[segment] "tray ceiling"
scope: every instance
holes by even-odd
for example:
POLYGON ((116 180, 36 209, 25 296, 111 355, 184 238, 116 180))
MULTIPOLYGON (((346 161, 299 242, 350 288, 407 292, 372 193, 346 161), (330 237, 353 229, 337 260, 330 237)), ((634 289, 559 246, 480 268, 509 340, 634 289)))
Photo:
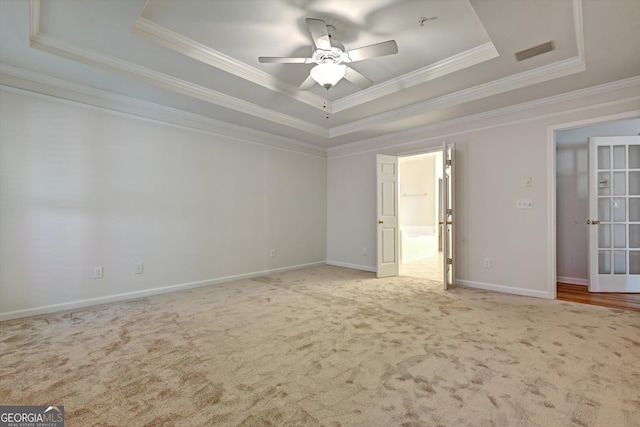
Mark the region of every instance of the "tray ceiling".
POLYGON ((5 84, 21 87, 43 75, 76 85, 159 105, 174 111, 326 148, 468 115, 637 75, 640 62, 637 52, 617 60, 615 74, 596 62, 592 73, 587 73, 590 48, 596 56, 606 56, 601 33, 622 43, 640 39, 640 1, 615 0, 616 7, 603 7, 600 0, 400 0, 179 0, 30 0, 0 0, 2 22, 0 57, 5 84), (310 56, 313 44, 304 18, 318 18, 335 27, 334 39, 343 43, 348 50, 393 39, 398 43, 398 54, 353 63, 352 67, 375 82, 364 91, 344 79, 327 92, 316 84, 310 91, 298 91, 312 64, 258 64, 258 56, 310 56), (554 50, 521 62, 516 60, 514 53, 552 40, 554 50), (593 27, 585 25, 586 18, 592 19, 593 27))

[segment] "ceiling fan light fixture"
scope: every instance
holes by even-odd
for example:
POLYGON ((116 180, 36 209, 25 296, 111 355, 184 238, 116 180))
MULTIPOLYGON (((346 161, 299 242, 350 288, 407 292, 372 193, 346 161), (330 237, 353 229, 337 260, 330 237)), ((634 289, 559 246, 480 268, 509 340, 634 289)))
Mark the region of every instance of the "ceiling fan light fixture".
POLYGON ((393 40, 360 47, 347 51, 343 45, 332 37, 335 30, 331 25, 327 25, 324 20, 312 18, 305 18, 313 43, 313 49, 311 57, 258 57, 258 62, 264 63, 318 64, 311 69, 310 74, 299 87, 300 90, 309 90, 316 82, 327 90, 336 85, 343 77, 363 90, 369 87, 374 83, 356 70, 347 66, 349 63, 398 53, 397 43, 393 40))
POLYGON ((323 63, 315 66, 311 69, 310 74, 313 79, 324 88, 328 90, 340 81, 345 76, 346 72, 347 66, 343 64, 327 63, 323 63))

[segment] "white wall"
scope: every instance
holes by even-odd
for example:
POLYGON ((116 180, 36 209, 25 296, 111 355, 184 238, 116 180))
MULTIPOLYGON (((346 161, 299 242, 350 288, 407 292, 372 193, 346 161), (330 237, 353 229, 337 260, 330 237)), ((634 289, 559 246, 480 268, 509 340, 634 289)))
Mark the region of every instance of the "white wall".
POLYGON ((399 224, 401 228, 409 226, 426 227, 432 230, 437 220, 435 214, 436 203, 435 200, 436 194, 435 171, 435 154, 427 156, 412 156, 399 159, 399 169, 400 173, 399 178, 399 224))
POLYGON ((329 264, 370 271, 376 271, 376 232, 377 228, 375 188, 376 172, 375 166, 376 156, 374 152, 370 152, 354 157, 333 158, 329 161, 327 167, 327 200, 328 204, 327 223, 328 236, 327 241, 327 260, 329 264))
POLYGON ((578 284, 588 284, 588 227, 586 223, 588 216, 588 138, 602 136, 628 136, 640 134, 640 119, 631 119, 561 131, 556 133, 557 150, 556 154, 557 210, 557 272, 559 281, 578 284))
POLYGON ((443 140, 454 143, 456 152, 455 239, 455 283, 487 289, 550 298, 555 297, 555 146, 552 129, 575 123, 618 115, 638 114, 640 107, 639 87, 631 89, 594 90, 582 96, 562 97, 496 113, 482 115, 475 121, 471 118, 424 128, 422 132, 402 134, 373 141, 368 145, 358 144, 329 150, 328 175, 328 263, 375 270, 375 250, 369 250, 367 257, 360 254, 360 247, 376 248, 375 189, 375 153, 395 155, 423 152, 440 145, 443 140), (515 210, 516 199, 532 198, 534 207, 529 210, 515 210), (483 258, 491 258, 492 269, 484 269, 483 258), (524 187, 525 177, 532 177, 532 187, 524 187))
POLYGON ((326 159, 227 138, 15 90, 1 90, 0 103, 0 319, 72 307, 166 290, 314 263, 323 263, 326 258, 326 159), (104 279, 92 279, 92 266, 104 266, 104 279), (144 262, 144 274, 134 275, 135 263, 144 262), (269 257, 270 249, 276 249, 276 257, 269 257))
POLYGON ((456 143, 456 283, 528 295, 553 297, 550 287, 555 275, 555 146, 553 130, 640 115, 640 86, 622 88, 608 92, 596 87, 589 96, 560 96, 558 101, 517 108, 511 113, 492 113, 420 130, 330 149, 328 159, 169 125, 12 89, 2 89, 0 104, 0 320, 260 274, 264 272, 323 262, 374 271, 376 262, 375 153, 405 155, 440 147, 443 140, 456 143), (527 197, 535 201, 532 211, 515 211, 515 199, 527 197), (104 265, 104 279, 91 279, 92 266, 104 265), (133 274, 138 261, 146 265, 143 275, 133 274), (483 269, 483 258, 492 257, 492 269, 483 269), (533 177, 533 187, 523 187, 524 176, 533 177), (270 248, 278 251, 275 258, 268 257, 270 248))

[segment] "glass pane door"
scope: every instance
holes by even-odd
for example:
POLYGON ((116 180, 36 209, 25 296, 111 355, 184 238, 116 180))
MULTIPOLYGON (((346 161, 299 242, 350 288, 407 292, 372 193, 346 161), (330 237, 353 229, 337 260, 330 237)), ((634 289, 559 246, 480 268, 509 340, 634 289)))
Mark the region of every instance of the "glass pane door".
POLYGON ((605 138, 590 138, 590 242, 590 292, 640 292, 640 137, 607 137, 605 138))

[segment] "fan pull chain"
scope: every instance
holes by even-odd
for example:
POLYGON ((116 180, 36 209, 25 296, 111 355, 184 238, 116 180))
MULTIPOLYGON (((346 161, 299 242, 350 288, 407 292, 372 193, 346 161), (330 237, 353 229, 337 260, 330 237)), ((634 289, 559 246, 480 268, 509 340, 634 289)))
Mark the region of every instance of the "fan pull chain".
POLYGON ((327 103, 328 89, 325 90, 325 95, 323 103, 323 108, 325 111, 326 115, 326 119, 329 119, 329 112, 327 108, 327 103))

